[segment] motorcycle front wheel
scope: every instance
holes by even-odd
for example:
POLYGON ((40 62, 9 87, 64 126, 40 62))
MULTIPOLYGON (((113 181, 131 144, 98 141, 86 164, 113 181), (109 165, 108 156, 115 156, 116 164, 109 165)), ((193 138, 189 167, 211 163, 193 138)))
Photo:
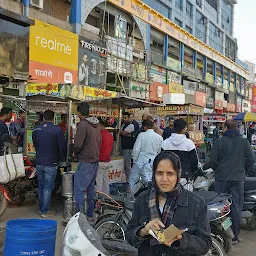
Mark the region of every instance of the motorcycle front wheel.
POLYGON ((219 244, 218 240, 212 237, 212 243, 210 252, 207 252, 209 253, 204 256, 227 256, 227 255, 224 249, 220 243, 219 244))
POLYGON ((111 217, 105 218, 95 224, 95 229, 101 238, 108 239, 126 240, 125 234, 125 230, 126 228, 124 224, 120 222, 117 221, 115 216, 111 217))

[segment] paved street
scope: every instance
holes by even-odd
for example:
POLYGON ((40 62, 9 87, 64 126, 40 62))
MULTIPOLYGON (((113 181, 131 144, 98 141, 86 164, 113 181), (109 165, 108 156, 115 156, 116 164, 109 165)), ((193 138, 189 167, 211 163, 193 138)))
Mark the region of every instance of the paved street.
MULTIPOLYGON (((36 205, 34 200, 28 200, 24 206, 16 208, 8 208, 4 215, 1 218, 0 225, 5 225, 6 221, 11 219, 22 218, 40 218, 38 212, 38 206, 36 205)), ((242 243, 233 248, 233 249, 229 256, 256 256, 256 231, 252 232, 246 231, 242 231, 241 237, 242 243)), ((55 256, 59 256, 60 250, 61 238, 64 228, 61 223, 62 219, 62 207, 61 196, 55 199, 54 204, 57 208, 59 215, 54 218, 58 223, 58 228, 56 244, 56 249, 55 256)), ((0 240, 1 246, 3 241, 0 240)), ((1 235, 0 238, 1 240, 1 235)))

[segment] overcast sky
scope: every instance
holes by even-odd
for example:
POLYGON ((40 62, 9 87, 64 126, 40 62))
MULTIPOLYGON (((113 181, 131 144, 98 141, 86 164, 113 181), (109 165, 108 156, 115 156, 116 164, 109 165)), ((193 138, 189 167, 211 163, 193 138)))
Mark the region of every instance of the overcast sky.
POLYGON ((238 38, 238 57, 242 60, 246 60, 251 62, 256 63, 256 0, 238 0, 238 4, 235 7, 234 33, 234 37, 238 38))

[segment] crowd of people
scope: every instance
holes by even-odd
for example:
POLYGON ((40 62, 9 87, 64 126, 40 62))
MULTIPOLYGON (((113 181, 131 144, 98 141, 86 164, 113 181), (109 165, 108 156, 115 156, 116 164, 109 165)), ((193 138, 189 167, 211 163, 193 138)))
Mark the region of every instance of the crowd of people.
MULTIPOLYGON (((152 188, 140 194, 136 200, 132 218, 126 231, 128 241, 133 245, 139 246, 139 255, 189 255, 191 251, 198 255, 206 254, 209 249, 211 241, 209 224, 207 218, 207 207, 203 199, 194 193, 187 190, 181 185, 183 180, 191 179, 198 167, 199 162, 195 144, 189 138, 186 121, 182 119, 176 119, 170 118, 168 126, 163 130, 154 122, 152 115, 145 113, 142 117, 142 127, 133 118, 129 112, 124 112, 121 128, 118 135, 121 141, 121 149, 124 160, 124 170, 132 198, 135 193, 137 184, 151 182, 152 188), (149 237, 150 230, 160 230, 173 224, 185 230, 183 234, 168 242, 156 246, 156 240, 149 237)), ((105 193, 109 194, 108 172, 111 167, 110 163, 114 142, 114 136, 105 128, 110 125, 107 119, 98 119, 94 117, 89 117, 89 105, 85 103, 80 103, 77 108, 78 115, 80 119, 75 136, 73 155, 79 161, 74 177, 74 193, 77 211, 84 212, 87 216, 89 222, 93 223, 95 188, 105 193), (87 206, 85 207, 85 198, 84 193, 86 193, 87 206)), ((221 132, 216 126, 214 143, 209 162, 203 168, 212 168, 215 172, 215 190, 219 193, 229 193, 232 197, 231 214, 234 237, 234 244, 239 243, 240 221, 243 203, 245 170, 254 164, 254 156, 248 140, 242 137, 238 131, 236 122, 232 120, 227 120, 221 132)), ((36 166, 38 181, 39 212, 42 217, 48 217, 57 214, 50 207, 51 195, 56 175, 56 162, 64 165, 67 156, 66 152, 67 142, 65 136, 67 129, 67 115, 61 115, 62 122, 58 125, 54 125, 54 113, 50 110, 46 110, 35 125, 32 136, 36 152, 36 166)), ((20 116, 9 128, 5 125, 12 119, 12 110, 8 108, 2 108, 0 115, 0 146, 2 155, 5 142, 14 142, 19 148, 23 146, 25 128, 24 123, 24 112, 20 111, 20 116)))

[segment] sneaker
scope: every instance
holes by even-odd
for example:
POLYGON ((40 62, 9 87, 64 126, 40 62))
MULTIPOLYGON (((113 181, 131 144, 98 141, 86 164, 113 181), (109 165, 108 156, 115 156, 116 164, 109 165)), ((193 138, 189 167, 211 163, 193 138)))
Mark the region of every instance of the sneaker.
POLYGON ((237 245, 241 243, 243 241, 239 239, 235 240, 232 240, 233 245, 237 245))
POLYGON ((43 214, 41 212, 41 217, 44 218, 53 217, 51 216, 56 216, 57 214, 58 213, 54 210, 49 210, 47 213, 43 214))

